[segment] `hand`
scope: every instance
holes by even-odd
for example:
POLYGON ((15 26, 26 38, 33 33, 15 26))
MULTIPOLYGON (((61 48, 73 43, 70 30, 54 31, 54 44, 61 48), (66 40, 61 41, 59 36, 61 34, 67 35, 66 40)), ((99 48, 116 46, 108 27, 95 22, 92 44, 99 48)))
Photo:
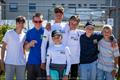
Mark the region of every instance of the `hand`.
POLYGON ((35 47, 35 44, 38 42, 36 40, 32 40, 29 44, 30 47, 35 47))
POLYGON ((42 63, 40 67, 41 67, 41 69, 45 70, 46 66, 45 63, 42 63))
POLYGON ((63 78, 63 80, 68 80, 68 76, 66 74, 63 78))
POLYGON ((47 80, 51 80, 50 76, 47 76, 47 80))
POLYGON ((46 28, 49 32, 51 29, 51 24, 49 23, 46 24, 46 28))
POLYGON ((114 42, 111 42, 111 47, 114 48, 118 47, 116 43, 117 42, 112 41, 114 42))
POLYGON ((111 72, 113 77, 116 77, 117 73, 116 74, 116 70, 114 70, 111 72))

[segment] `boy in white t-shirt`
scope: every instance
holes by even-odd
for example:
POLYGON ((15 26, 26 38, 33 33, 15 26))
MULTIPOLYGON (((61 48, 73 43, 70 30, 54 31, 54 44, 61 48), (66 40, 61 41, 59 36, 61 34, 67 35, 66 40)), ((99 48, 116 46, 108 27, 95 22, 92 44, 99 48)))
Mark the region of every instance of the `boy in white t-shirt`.
POLYGON ((70 61, 70 52, 69 48, 65 46, 62 44, 61 45, 62 37, 62 33, 58 30, 54 30, 52 33, 52 37, 54 44, 54 45, 49 47, 47 53, 47 60, 46 67, 47 75, 47 79, 50 80, 50 79, 53 80, 63 80, 61 79, 65 80, 69 77, 68 76, 70 69, 71 64, 70 61))
POLYGON ((23 30, 25 26, 25 17, 23 16, 18 16, 16 19, 16 28, 12 30, 7 31, 5 34, 5 36, 4 36, 2 41, 3 41, 1 53, 1 61, 3 65, 5 62, 5 79, 8 80, 13 80, 15 74, 16 78, 16 80, 25 80, 25 71, 26 61, 23 47, 25 39, 25 32, 24 34, 23 30), (5 50, 6 52, 6 56, 4 56, 5 54, 5 50), (5 57, 5 61, 4 59, 5 57))

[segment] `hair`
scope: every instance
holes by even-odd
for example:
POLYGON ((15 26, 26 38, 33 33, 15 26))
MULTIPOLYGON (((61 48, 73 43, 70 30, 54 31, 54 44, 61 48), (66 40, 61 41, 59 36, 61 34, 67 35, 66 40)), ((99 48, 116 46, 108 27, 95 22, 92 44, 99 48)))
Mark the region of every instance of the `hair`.
POLYGON ((43 15, 40 13, 35 13, 32 18, 33 20, 35 16, 36 17, 41 17, 39 18, 43 19, 43 15))
POLYGON ((78 24, 80 21, 80 17, 78 15, 74 15, 70 17, 69 20, 69 21, 72 20, 76 20, 78 24))
POLYGON ((17 16, 16 19, 16 24, 17 22, 21 22, 25 23, 26 22, 26 18, 23 16, 17 16))
POLYGON ((112 26, 107 24, 108 25, 104 25, 102 29, 102 30, 105 29, 110 29, 112 32, 112 26))
POLYGON ((54 9, 54 13, 56 13, 58 11, 62 13, 64 13, 64 9, 62 5, 57 5, 54 9))

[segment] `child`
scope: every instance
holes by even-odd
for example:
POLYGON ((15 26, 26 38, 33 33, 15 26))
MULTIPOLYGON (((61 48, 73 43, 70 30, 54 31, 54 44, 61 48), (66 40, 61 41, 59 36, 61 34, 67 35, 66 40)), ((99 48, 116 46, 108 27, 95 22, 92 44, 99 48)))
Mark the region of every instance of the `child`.
POLYGON ((80 76, 80 80, 96 80, 96 73, 97 65, 96 67, 98 56, 98 43, 102 38, 102 36, 99 31, 99 34, 98 32, 94 32, 94 29, 95 25, 91 22, 87 22, 85 26, 85 33, 80 36, 80 64, 79 68, 80 76))
POLYGON ((47 79, 50 80, 50 79, 53 80, 62 80, 62 78, 65 80, 67 79, 70 69, 71 64, 70 63, 70 52, 69 48, 64 46, 64 45, 61 44, 62 38, 62 33, 58 30, 54 30, 52 33, 52 37, 54 44, 54 45, 49 47, 47 53, 47 63, 46 67, 47 73, 47 79))
POLYGON ((112 31, 112 27, 109 25, 104 25, 103 28, 102 32, 103 36, 103 37, 102 41, 101 39, 98 45, 99 49, 98 66, 97 64, 98 71, 97 80, 114 80, 115 74, 116 76, 116 69, 118 69, 118 57, 120 56, 119 53, 118 46, 114 47, 116 46, 113 47, 111 44, 112 40, 113 42, 112 31))
POLYGON ((64 36, 68 37, 66 41, 66 45, 69 47, 71 54, 71 65, 70 76, 70 80, 77 80, 78 72, 78 67, 80 62, 79 58, 80 60, 80 36, 85 32, 81 30, 79 30, 77 29, 78 23, 79 25, 80 20, 79 16, 75 15, 74 15, 70 17, 69 22, 66 26, 69 27, 69 31, 68 31, 67 35, 64 36))

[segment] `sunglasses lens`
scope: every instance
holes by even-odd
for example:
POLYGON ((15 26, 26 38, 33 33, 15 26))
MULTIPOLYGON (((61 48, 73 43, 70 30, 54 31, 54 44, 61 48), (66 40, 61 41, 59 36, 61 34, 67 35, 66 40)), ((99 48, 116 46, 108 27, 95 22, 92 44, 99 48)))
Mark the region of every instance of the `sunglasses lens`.
POLYGON ((42 23, 42 21, 33 21, 36 23, 42 23))
POLYGON ((54 12, 56 13, 64 13, 62 11, 58 10, 56 11, 54 12))

